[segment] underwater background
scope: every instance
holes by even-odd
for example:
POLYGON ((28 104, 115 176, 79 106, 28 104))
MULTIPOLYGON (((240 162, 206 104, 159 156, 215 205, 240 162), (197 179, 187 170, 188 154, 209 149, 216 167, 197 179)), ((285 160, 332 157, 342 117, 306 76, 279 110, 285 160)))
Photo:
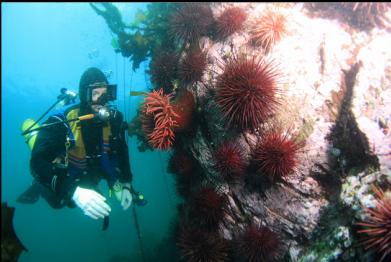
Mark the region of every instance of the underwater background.
MULTIPOLYGON (((142 97, 129 97, 130 86, 142 91, 147 89, 149 84, 149 76, 144 73, 149 61, 144 62, 137 71, 133 72, 129 60, 116 53, 111 45, 112 35, 104 20, 94 12, 88 3, 2 3, 2 122, 2 170, 1 200, 16 208, 14 222, 16 233, 30 252, 23 252, 18 261, 121 261, 125 259, 135 261, 140 258, 140 248, 131 207, 125 213, 116 199, 108 200, 112 210, 108 231, 102 232, 102 220, 95 221, 84 215, 78 208, 54 210, 41 198, 36 204, 27 205, 16 202, 17 197, 32 183, 32 177, 29 172, 30 151, 21 134, 21 125, 25 119, 32 118, 36 120, 55 102, 61 88, 66 88, 78 92, 79 78, 86 68, 96 66, 109 75, 108 82, 118 84, 117 105, 128 121, 134 116, 142 97)), ((135 138, 129 138, 128 142, 134 189, 142 192, 148 201, 146 206, 136 208, 145 252, 151 256, 153 251, 162 241, 175 214, 176 197, 171 175, 166 173, 167 153, 158 151, 141 153, 137 150, 135 138)), ((143 9, 147 5, 142 3, 122 4, 117 5, 124 13, 124 18, 132 20, 137 8, 143 9)))
MULTIPOLYGON (((2 4, 2 201, 15 208, 14 224, 16 233, 29 251, 21 253, 19 261, 219 261, 365 262, 390 261, 391 251, 391 45, 391 4, 387 2, 295 3, 195 3, 69 3, 2 4), (29 172, 29 150, 19 129, 26 118, 36 119, 55 102, 61 88, 77 91, 81 73, 90 66, 101 68, 111 83, 118 84, 117 105, 128 124, 128 142, 134 188, 145 195, 149 204, 123 212, 115 199, 108 200, 113 210, 108 231, 102 231, 102 221, 93 221, 77 209, 54 210, 42 199, 33 205, 22 205, 15 200, 32 182, 29 172)), ((2 250, 12 253, 12 241, 2 239, 2 250)), ((2 204, 2 222, 6 219, 2 204)), ((102 180, 103 192, 108 188, 102 180)))

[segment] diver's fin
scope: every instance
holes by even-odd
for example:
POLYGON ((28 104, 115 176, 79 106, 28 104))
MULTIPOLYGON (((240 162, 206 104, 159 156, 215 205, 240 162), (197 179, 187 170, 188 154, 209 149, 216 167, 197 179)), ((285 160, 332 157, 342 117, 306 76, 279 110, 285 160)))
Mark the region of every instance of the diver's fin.
POLYGON ((17 198, 17 202, 25 204, 32 204, 36 203, 39 199, 41 190, 41 188, 39 184, 35 182, 32 182, 34 183, 17 198))

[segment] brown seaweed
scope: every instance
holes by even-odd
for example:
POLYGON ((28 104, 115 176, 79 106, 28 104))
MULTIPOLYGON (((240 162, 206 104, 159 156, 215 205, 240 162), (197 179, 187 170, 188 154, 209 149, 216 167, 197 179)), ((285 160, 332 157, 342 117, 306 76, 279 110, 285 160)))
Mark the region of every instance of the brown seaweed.
POLYGON ((14 215, 15 209, 14 207, 9 207, 6 202, 2 202, 2 214, 1 241, 1 261, 10 262, 18 261, 20 254, 24 251, 29 252, 26 248, 22 243, 18 237, 14 229, 13 222, 14 215))

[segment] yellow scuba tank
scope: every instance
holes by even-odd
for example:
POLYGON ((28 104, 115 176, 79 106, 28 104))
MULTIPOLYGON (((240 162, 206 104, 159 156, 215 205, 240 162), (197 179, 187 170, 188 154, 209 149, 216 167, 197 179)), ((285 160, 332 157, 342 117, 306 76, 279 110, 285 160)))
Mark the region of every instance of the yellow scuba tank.
MULTIPOLYGON (((26 132, 26 131, 36 129, 41 127, 38 123, 43 117, 47 115, 49 111, 56 107, 57 110, 64 106, 75 103, 75 99, 77 95, 76 93, 66 88, 61 88, 60 93, 61 94, 57 97, 57 101, 36 121, 30 118, 25 120, 21 126, 22 134, 24 137, 26 142, 31 150, 32 150, 35 144, 36 138, 37 138, 38 130, 30 132, 26 132), (59 103, 60 107, 57 106, 58 105, 59 103)), ((89 119, 91 118, 90 114, 83 117, 89 119)), ((83 119, 78 119, 81 120, 83 119)))
MULTIPOLYGON (((25 141, 28 145, 31 151, 33 148, 37 137, 38 131, 32 131, 34 132, 30 132, 24 135, 25 141)), ((29 118, 24 121, 21 127, 22 134, 24 132, 34 124, 35 124, 33 128, 37 128, 41 126, 34 121, 34 120, 29 118)))

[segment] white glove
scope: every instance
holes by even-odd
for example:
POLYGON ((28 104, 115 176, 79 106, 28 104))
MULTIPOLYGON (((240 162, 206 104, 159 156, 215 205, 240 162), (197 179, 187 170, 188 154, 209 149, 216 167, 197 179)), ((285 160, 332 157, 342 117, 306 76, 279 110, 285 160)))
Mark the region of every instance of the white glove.
POLYGON ((77 205, 81 208, 85 215, 89 216, 94 219, 103 218, 108 215, 111 210, 110 206, 105 203, 106 198, 101 195, 93 190, 82 188, 78 186, 73 194, 72 198, 77 205))
POLYGON ((124 183, 121 185, 121 189, 117 191, 115 191, 116 198, 121 202, 121 206, 123 207, 123 210, 127 210, 131 205, 132 201, 132 196, 131 192, 126 188, 129 188, 130 190, 131 186, 130 183, 124 183))

